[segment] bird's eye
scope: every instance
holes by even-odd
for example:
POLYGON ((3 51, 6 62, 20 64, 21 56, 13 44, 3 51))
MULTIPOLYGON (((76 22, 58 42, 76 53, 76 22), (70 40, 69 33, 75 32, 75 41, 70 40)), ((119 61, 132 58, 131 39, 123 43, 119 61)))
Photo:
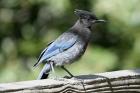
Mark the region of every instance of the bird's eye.
POLYGON ((89 18, 86 20, 90 21, 92 19, 89 18))

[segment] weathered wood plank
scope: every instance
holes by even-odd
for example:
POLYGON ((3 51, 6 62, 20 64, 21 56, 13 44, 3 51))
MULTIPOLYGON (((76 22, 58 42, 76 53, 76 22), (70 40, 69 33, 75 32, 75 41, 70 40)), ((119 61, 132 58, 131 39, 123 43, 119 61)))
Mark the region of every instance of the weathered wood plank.
POLYGON ((69 79, 62 78, 56 79, 37 80, 30 81, 26 81, 10 83, 4 83, 0 84, 0 93, 6 93, 4 92, 13 93, 51 93, 89 93, 91 92, 96 93, 139 93, 140 91, 140 69, 136 69, 138 70, 126 70, 110 72, 101 73, 93 75, 86 75, 76 76, 75 78, 69 79))

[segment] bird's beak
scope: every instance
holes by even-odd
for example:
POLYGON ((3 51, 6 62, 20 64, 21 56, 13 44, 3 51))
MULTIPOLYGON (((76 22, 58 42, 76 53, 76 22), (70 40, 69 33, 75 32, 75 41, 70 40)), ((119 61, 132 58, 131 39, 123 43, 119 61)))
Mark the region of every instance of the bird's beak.
POLYGON ((99 19, 92 21, 92 23, 105 23, 107 21, 104 20, 99 19))

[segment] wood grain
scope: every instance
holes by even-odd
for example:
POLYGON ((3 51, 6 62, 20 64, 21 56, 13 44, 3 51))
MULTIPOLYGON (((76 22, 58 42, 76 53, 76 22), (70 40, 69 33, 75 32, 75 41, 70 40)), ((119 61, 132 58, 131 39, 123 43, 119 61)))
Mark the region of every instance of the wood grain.
POLYGON ((18 82, 8 83, 1 83, 0 86, 0 93, 38 93, 139 93, 140 91, 140 69, 136 69, 138 70, 126 70, 110 72, 101 73, 93 75, 84 75, 76 76, 75 78, 69 79, 62 78, 54 79, 37 80, 27 81, 18 82))

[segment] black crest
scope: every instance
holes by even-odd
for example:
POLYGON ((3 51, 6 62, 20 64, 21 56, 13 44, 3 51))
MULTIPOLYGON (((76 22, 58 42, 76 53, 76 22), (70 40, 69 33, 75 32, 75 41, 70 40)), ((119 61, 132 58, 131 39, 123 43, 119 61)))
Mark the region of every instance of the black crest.
POLYGON ((87 19, 98 20, 98 19, 95 15, 88 11, 83 10, 75 9, 75 11, 74 11, 77 16, 82 19, 87 19))

